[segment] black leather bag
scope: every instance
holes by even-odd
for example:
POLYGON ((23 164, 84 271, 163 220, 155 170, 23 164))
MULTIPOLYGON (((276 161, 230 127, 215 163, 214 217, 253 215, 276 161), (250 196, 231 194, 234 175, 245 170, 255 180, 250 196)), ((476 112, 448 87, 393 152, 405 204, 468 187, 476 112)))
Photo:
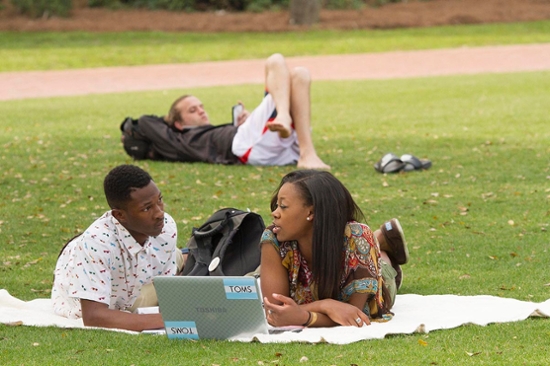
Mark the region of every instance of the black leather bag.
POLYGON ((256 213, 244 211, 233 208, 225 208, 216 212, 202 225, 198 228, 194 228, 190 239, 187 244, 189 252, 185 267, 181 274, 189 276, 242 276, 256 270, 260 264, 260 240, 265 227, 262 217, 256 213))

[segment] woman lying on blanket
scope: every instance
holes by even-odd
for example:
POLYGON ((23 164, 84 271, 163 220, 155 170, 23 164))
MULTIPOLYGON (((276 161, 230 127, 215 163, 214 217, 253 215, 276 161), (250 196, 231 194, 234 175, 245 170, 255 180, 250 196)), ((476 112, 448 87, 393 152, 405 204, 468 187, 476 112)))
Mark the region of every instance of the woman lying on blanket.
POLYGON ((329 172, 312 170, 302 170, 289 173, 282 180, 271 201, 273 224, 264 231, 261 241, 261 288, 268 322, 274 326, 296 325, 326 327, 339 325, 360 327, 373 321, 386 321, 392 318, 391 308, 402 279, 401 265, 408 261, 408 252, 402 229, 397 219, 390 220, 373 233, 368 226, 357 221, 364 218, 361 211, 344 185, 329 172))

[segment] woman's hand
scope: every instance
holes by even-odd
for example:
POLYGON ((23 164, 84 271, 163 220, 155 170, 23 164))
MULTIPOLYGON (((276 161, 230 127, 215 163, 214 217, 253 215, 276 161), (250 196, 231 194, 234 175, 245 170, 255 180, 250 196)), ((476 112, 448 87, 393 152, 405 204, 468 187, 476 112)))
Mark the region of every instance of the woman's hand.
POLYGON ((353 305, 346 303, 334 300, 327 300, 331 302, 323 306, 326 310, 325 314, 333 321, 338 324, 344 326, 352 326, 361 327, 364 325, 370 325, 370 320, 366 314, 357 307, 353 305))
POLYGON ((310 311, 315 311, 321 316, 315 326, 332 326, 336 325, 362 327, 364 325, 370 325, 370 319, 360 309, 355 306, 335 300, 322 300, 303 306, 299 306, 294 300, 289 297, 278 294, 272 294, 273 299, 282 302, 280 306, 269 301, 267 297, 264 297, 264 306, 268 323, 274 326, 304 325, 309 319, 309 313, 305 308, 315 308, 310 311), (315 304, 317 306, 308 306, 315 304))
POLYGON ((283 304, 279 305, 270 302, 267 297, 264 297, 264 307, 266 311, 266 316, 269 324, 276 327, 294 325, 302 325, 308 321, 309 317, 309 313, 298 305, 294 300, 289 297, 278 294, 273 294, 272 297, 276 300, 280 301, 283 304))

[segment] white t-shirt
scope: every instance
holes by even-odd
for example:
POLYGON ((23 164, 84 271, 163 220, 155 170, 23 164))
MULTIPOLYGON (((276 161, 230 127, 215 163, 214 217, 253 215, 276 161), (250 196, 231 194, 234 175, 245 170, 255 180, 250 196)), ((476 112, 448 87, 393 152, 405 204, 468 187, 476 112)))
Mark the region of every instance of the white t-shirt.
POLYGON ((58 259, 54 273, 55 277, 51 296, 54 312, 59 315, 69 318, 82 318, 80 299, 85 299, 107 304, 112 309, 125 311, 130 308, 140 293, 142 286, 151 283, 155 276, 164 275, 175 275, 177 271, 176 258, 177 227, 172 217, 165 212, 165 223, 162 233, 156 237, 150 237, 144 245, 140 245, 109 211, 98 219, 81 235, 68 244, 58 259))

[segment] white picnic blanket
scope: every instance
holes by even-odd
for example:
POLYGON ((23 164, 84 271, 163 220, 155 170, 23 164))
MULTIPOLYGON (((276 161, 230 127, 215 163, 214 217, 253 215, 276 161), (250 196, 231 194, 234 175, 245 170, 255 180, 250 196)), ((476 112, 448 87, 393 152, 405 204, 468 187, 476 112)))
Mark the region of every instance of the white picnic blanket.
MULTIPOLYGON (((278 334, 258 334, 254 336, 241 338, 237 337, 231 340, 245 342, 258 341, 264 343, 281 342, 279 343, 297 342, 347 344, 363 340, 384 338, 387 334, 400 334, 427 333, 434 330, 455 328, 468 323, 483 326, 493 323, 520 321, 532 316, 550 317, 550 299, 541 303, 536 303, 492 296, 423 295, 406 294, 398 295, 393 310, 395 316, 391 321, 384 323, 375 323, 361 328, 351 327, 307 328, 297 333, 289 332, 278 334)), ((7 290, 3 289, 0 292, 0 323, 6 324, 32 326, 49 326, 69 328, 86 328, 81 320, 68 319, 55 315, 52 310, 50 300, 43 298, 25 302, 10 295, 7 290)))

